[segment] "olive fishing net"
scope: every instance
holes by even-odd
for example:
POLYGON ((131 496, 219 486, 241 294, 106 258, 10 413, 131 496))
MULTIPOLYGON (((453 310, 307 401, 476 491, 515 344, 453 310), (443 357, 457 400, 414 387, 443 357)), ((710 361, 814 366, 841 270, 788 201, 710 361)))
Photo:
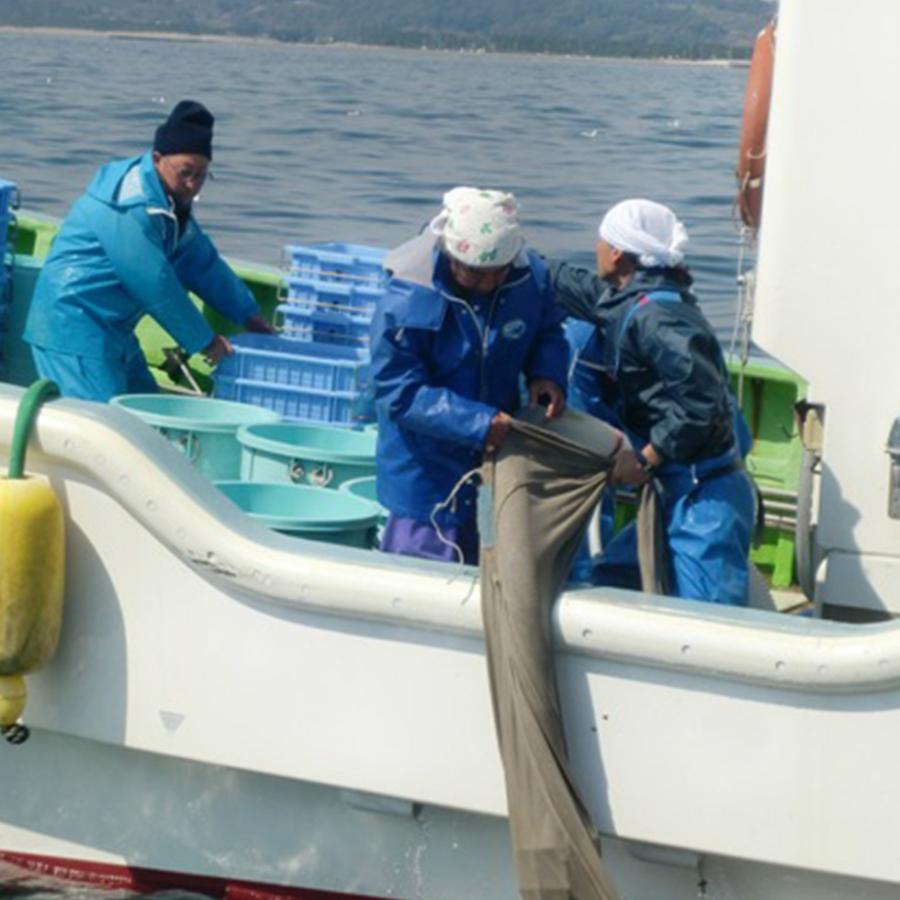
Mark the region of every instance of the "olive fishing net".
MULTIPOLYGON (((539 414, 516 420, 500 452, 484 461, 480 507, 481 557, 481 592, 489 672, 498 740, 504 765, 512 841, 521 895, 526 900, 619 900, 601 856, 599 836, 582 801, 569 767, 555 677, 551 615, 553 605, 568 575, 591 516, 602 495, 622 437, 597 419, 568 411, 552 423, 539 414)), ((657 572, 665 572, 654 491, 644 489, 639 515, 642 575, 646 588, 660 590, 657 572)))

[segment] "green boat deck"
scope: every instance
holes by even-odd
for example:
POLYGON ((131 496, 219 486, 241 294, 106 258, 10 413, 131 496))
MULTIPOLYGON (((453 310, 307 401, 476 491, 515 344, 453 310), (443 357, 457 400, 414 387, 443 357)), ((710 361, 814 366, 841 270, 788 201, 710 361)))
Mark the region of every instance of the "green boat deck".
POLYGON ((773 365, 749 363, 743 369, 735 363, 730 366, 733 387, 741 399, 741 406, 753 436, 752 450, 747 460, 747 467, 763 497, 766 513, 762 539, 751 555, 753 562, 768 574, 772 587, 785 588, 794 583, 794 563, 795 555, 794 526, 796 519, 797 494, 803 450, 795 414, 796 404, 805 398, 806 383, 791 372, 773 365))

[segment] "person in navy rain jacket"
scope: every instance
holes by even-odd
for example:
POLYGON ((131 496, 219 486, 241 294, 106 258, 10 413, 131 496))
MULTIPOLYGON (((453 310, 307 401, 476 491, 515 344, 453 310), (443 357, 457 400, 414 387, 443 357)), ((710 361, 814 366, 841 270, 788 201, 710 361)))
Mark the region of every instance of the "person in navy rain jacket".
POLYGON ((102 167, 65 219, 39 276, 25 329, 40 376, 55 380, 63 395, 104 402, 119 393, 150 392, 158 390, 133 331, 144 314, 152 317, 190 354, 202 351, 212 364, 233 350, 225 337, 214 332, 188 296, 191 290, 224 316, 249 330, 271 332, 248 288, 232 272, 193 218, 192 203, 205 182, 212 157, 213 116, 201 103, 183 99, 156 130, 153 149, 140 156, 111 162, 102 167))
POLYGON ((461 187, 446 193, 442 211, 419 236, 391 252, 384 262, 393 275, 375 313, 372 329, 372 372, 379 432, 376 458, 378 499, 390 512, 382 539, 382 551, 450 561, 461 556, 468 563, 478 562, 474 483, 466 481, 450 499, 461 478, 481 464, 484 453, 500 448, 522 395, 521 378, 525 380, 531 404, 544 403, 551 418, 564 410, 568 350, 561 325, 565 312, 555 303, 547 267, 540 257, 524 248, 514 196, 500 191, 461 187))
MULTIPOLYGON (((749 433, 732 397, 722 351, 691 290, 692 278, 683 263, 687 232, 671 210, 653 201, 636 199, 614 205, 601 222, 597 247, 597 274, 565 263, 553 264, 553 279, 558 298, 571 315, 594 324, 593 334, 583 340, 579 360, 582 378, 593 372, 596 396, 615 411, 617 421, 629 436, 633 448, 620 454, 612 473, 612 482, 640 486, 652 477, 660 485, 674 593, 682 597, 739 605, 747 603, 750 546, 756 506, 753 486, 741 463, 749 448, 749 433)), ((593 574, 596 583, 638 587, 635 530, 633 525, 614 537, 593 574)))

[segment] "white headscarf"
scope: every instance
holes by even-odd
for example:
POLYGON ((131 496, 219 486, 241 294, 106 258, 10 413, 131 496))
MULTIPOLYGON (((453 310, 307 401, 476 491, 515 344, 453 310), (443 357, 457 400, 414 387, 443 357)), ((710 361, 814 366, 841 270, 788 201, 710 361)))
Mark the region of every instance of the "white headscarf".
POLYGON ((474 268, 488 268, 504 266, 512 262, 524 245, 518 219, 518 207, 514 194, 493 190, 485 190, 469 187, 457 187, 443 195, 443 210, 430 223, 430 230, 442 239, 445 251, 464 264, 474 268))
POLYGON ((644 199, 630 199, 621 202, 610 209, 604 217, 598 229, 599 237, 615 248, 638 256, 641 265, 648 268, 659 266, 677 266, 684 260, 684 249, 688 242, 688 236, 685 227, 669 208, 661 204, 644 199))

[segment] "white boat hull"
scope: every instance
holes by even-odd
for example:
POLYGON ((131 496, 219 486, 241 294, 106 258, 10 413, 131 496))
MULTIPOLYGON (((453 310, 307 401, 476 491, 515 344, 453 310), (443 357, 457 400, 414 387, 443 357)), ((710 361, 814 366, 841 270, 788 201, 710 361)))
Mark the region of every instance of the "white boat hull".
MULTIPOLYGON (((92 404, 58 400, 41 413, 29 463, 47 475, 65 502, 68 525, 66 613, 60 651, 48 669, 30 678, 25 720, 34 735, 24 746, 0 745, 0 852, 29 857, 131 867, 349 896, 415 898, 516 897, 505 823, 504 789, 491 716, 475 573, 281 537, 256 525, 223 498, 162 438, 123 412, 92 404)), ((612 874, 629 900, 696 897, 783 900, 896 897, 900 891, 900 860, 892 849, 900 773, 894 759, 900 733, 900 622, 864 628, 619 592, 589 590, 566 594, 555 613, 559 681, 573 765, 588 805, 603 834, 612 874)), ((19 390, 0 386, 0 447, 7 446, 19 390)))
MULTIPOLYGON (((407 900, 456 900, 460 898, 516 899, 506 822, 501 818, 439 808, 136 751, 37 731, 26 748, 0 748, 5 794, 0 855, 40 874, 120 887, 185 887, 215 895, 239 896, 242 884, 251 883, 253 897, 354 898, 403 898, 407 900)), ((778 900, 885 900, 898 897, 898 886, 837 877, 608 839, 604 843, 605 857, 627 898, 778 900)))

